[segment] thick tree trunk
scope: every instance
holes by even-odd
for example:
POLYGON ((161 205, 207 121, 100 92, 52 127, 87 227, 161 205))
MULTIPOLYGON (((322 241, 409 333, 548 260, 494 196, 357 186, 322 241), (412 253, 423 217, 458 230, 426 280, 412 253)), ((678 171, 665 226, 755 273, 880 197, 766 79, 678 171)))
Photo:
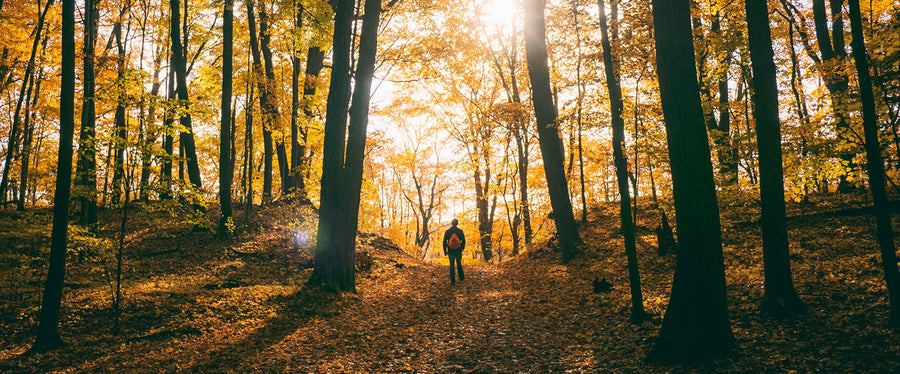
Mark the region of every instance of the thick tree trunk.
POLYGON ((635 232, 635 224, 632 219, 631 204, 629 193, 627 162, 624 151, 624 121, 622 117, 623 106, 621 90, 615 70, 607 27, 604 0, 599 0, 598 4, 599 10, 599 20, 604 68, 610 100, 611 125, 612 129, 613 155, 616 171, 620 200, 620 222, 624 241, 628 267, 632 306, 631 322, 642 322, 647 316, 643 307, 643 301, 641 291, 641 283, 636 255, 635 232))
MULTIPOLYGON (((186 63, 184 55, 180 52, 184 50, 182 43, 178 23, 180 18, 179 9, 179 0, 170 0, 171 17, 172 17, 170 30, 172 45, 172 63, 177 81, 177 96, 182 105, 189 106, 189 101, 186 72, 186 63)), ((197 191, 202 190, 202 182, 195 147, 190 110, 186 110, 180 117, 180 123, 184 130, 180 136, 180 145, 183 146, 184 152, 181 156, 185 159, 189 181, 197 191)))
POLYGON ((223 53, 221 110, 220 123, 219 162, 219 195, 221 210, 221 215, 219 225, 219 235, 230 235, 232 220, 232 202, 231 189, 233 177, 232 149, 232 131, 231 110, 233 63, 233 0, 225 0, 223 12, 223 53))
POLYGON ((653 0, 654 30, 660 93, 665 120, 672 176, 676 219, 680 242, 670 300, 658 338, 649 356, 651 360, 668 362, 675 361, 685 362, 706 360, 731 350, 734 342, 727 311, 726 289, 720 227, 713 174, 700 99, 691 33, 690 4, 688 0, 653 0))
POLYGON ((849 12, 852 36, 851 46, 858 76, 862 107, 863 122, 869 177, 869 183, 875 208, 877 235, 880 247, 883 268, 889 297, 890 309, 890 315, 888 325, 892 327, 900 327, 900 274, 894 241, 894 236, 891 226, 891 216, 885 191, 884 166, 878 139, 878 120, 868 63, 868 56, 864 41, 860 11, 859 0, 849 0, 849 12))
MULTIPOLYGON (((830 95, 833 115, 835 119, 835 128, 839 139, 849 145, 856 145, 854 135, 847 120, 847 114, 849 103, 849 78, 843 67, 843 60, 846 55, 843 38, 843 23, 840 11, 842 0, 830 0, 832 12, 831 35, 829 35, 828 22, 825 6, 825 0, 813 0, 812 4, 816 37, 821 56, 821 61, 818 65, 822 72, 823 78, 830 95)), ((857 151, 854 147, 843 147, 838 156, 852 169, 855 168, 854 157, 857 151)), ((851 185, 846 176, 840 176, 840 189, 845 190, 851 185)))
POLYGON ((75 51, 74 30, 75 11, 74 0, 62 0, 62 25, 61 36, 62 42, 60 106, 60 131, 58 153, 58 170, 56 180, 56 189, 54 197, 53 220, 48 270, 39 317, 36 338, 32 351, 39 351, 60 347, 63 343, 58 333, 59 316, 65 273, 69 199, 71 190, 74 128, 75 51))
POLYGON ((786 226, 780 124, 778 113, 778 90, 776 80, 776 70, 769 26, 768 8, 765 0, 746 0, 745 4, 750 56, 753 73, 753 92, 754 116, 756 122, 760 177, 760 199, 762 214, 763 251, 765 284, 764 308, 775 315, 788 315, 804 310, 804 305, 796 293, 791 276, 788 239, 786 226))
POLYGON ((323 161, 319 215, 314 271, 308 281, 312 284, 319 284, 332 291, 355 291, 354 252, 354 242, 341 237, 344 231, 342 226, 356 223, 344 221, 342 216, 347 202, 343 200, 343 189, 348 187, 343 185, 346 134, 347 130, 347 114, 351 92, 350 59, 352 27, 351 26, 354 13, 354 2, 350 0, 335 0, 332 4, 335 16, 334 20, 333 51, 330 87, 327 101, 325 126, 324 130, 323 161))
POLYGON ((532 86, 532 93, 539 140, 553 213, 557 228, 563 263, 571 260, 579 251, 577 246, 581 241, 573 214, 565 172, 562 144, 559 136, 556 110, 551 89, 547 54, 545 25, 543 11, 544 5, 542 0, 525 0, 525 34, 526 58, 532 86))

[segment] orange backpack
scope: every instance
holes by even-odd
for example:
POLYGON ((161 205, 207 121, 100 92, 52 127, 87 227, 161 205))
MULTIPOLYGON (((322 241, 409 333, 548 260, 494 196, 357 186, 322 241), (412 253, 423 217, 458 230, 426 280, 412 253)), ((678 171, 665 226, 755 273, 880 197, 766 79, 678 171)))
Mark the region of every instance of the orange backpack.
POLYGON ((452 233, 448 241, 448 244, 449 248, 455 250, 460 248, 462 244, 460 239, 457 235, 456 233, 452 233))

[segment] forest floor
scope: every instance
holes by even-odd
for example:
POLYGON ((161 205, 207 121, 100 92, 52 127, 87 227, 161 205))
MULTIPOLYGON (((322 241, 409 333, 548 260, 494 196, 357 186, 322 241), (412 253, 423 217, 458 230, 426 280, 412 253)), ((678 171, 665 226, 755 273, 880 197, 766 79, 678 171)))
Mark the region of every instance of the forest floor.
POLYGON ((126 236, 122 310, 119 332, 112 331, 110 271, 121 216, 118 211, 105 211, 96 235, 75 229, 61 323, 66 348, 48 353, 28 354, 38 309, 49 216, 48 210, 0 216, 0 372, 269 372, 351 373, 364 372, 477 373, 612 372, 616 373, 721 372, 900 372, 900 333, 886 329, 887 301, 871 216, 866 214, 864 197, 831 197, 791 206, 789 219, 793 270, 797 288, 810 311, 791 319, 778 319, 761 312, 762 266, 758 211, 752 202, 722 206, 730 317, 737 344, 732 354, 705 365, 675 366, 647 363, 644 359, 660 327, 674 268, 674 255, 657 256, 652 228, 658 220, 654 210, 639 210, 638 249, 645 307, 654 317, 642 324, 631 324, 627 272, 615 204, 599 206, 582 226, 583 252, 564 266, 551 243, 536 244, 529 252, 496 265, 466 258, 466 281, 450 286, 446 261, 422 262, 380 236, 365 234, 359 240, 357 293, 337 296, 317 292, 304 286, 310 273, 311 247, 301 232, 314 226, 314 214, 309 208, 277 204, 246 219, 239 214, 236 236, 224 242, 209 232, 193 232, 192 225, 146 206, 134 206, 126 236), (610 292, 594 293, 590 282, 599 276, 614 284, 610 292))

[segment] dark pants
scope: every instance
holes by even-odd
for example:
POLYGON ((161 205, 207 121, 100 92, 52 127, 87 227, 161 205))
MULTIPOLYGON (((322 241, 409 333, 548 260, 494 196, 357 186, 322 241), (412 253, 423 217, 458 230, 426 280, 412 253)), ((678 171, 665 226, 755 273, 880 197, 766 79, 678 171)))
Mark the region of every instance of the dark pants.
POLYGON ((456 276, 455 278, 456 271, 458 268, 459 276, 459 280, 462 281, 465 279, 463 270, 461 262, 462 255, 462 251, 458 251, 450 250, 448 253, 450 264, 450 275, 451 283, 456 283, 456 276))

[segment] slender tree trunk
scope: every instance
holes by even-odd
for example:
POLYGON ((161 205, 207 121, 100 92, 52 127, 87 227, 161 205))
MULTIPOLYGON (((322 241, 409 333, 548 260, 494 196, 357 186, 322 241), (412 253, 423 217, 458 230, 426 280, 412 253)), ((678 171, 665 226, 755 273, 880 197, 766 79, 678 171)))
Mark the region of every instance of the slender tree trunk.
POLYGON ((117 51, 117 79, 116 83, 118 92, 114 123, 114 135, 112 140, 114 163, 114 172, 112 182, 112 195, 111 199, 113 204, 119 204, 124 192, 123 189, 125 174, 124 161, 125 163, 125 149, 127 145, 126 112, 126 91, 125 83, 126 65, 125 46, 122 39, 122 19, 120 18, 115 22, 113 33, 115 38, 117 51))
POLYGON ((337 0, 332 3, 335 11, 332 75, 326 114, 320 213, 314 271, 309 280, 310 284, 322 284, 326 290, 355 292, 354 258, 360 196, 365 149, 370 90, 374 69, 377 40, 377 30, 382 3, 378 0, 366 1, 359 47, 359 59, 355 76, 356 84, 353 92, 349 131, 346 125, 350 91, 350 69, 351 25, 354 12, 353 0, 337 0), (345 155, 344 143, 346 138, 347 144, 345 155))
POLYGON ((63 345, 58 332, 60 308, 65 274, 69 199, 71 190, 74 126, 75 47, 74 34, 74 25, 75 11, 74 0, 62 0, 62 25, 61 36, 62 42, 60 106, 60 130, 58 154, 58 170, 56 180, 56 189, 54 197, 53 220, 48 270, 39 317, 36 339, 31 351, 41 351, 58 347, 63 345))
POLYGON ((563 149, 558 130, 556 110, 551 89, 545 35, 545 25, 543 13, 543 0, 525 0, 525 34, 526 58, 532 86, 532 93, 539 140, 553 213, 562 250, 562 261, 568 263, 579 251, 577 245, 581 243, 568 194, 569 189, 565 174, 563 149))
MULTIPOLYGON (((490 261, 493 256, 492 245, 492 233, 493 223, 489 213, 488 201, 491 172, 489 166, 483 174, 480 166, 476 165, 474 173, 476 196, 476 207, 479 225, 478 226, 481 249, 484 261, 490 261), (482 173, 485 177, 482 180, 482 173)), ((476 147, 475 153, 482 153, 481 159, 485 160, 485 164, 489 162, 487 152, 482 149, 487 145, 482 144, 480 150, 476 147)))
POLYGON ((583 88, 581 72, 581 63, 582 65, 580 27, 578 21, 578 10, 576 5, 573 10, 576 35, 577 53, 576 74, 577 96, 577 133, 579 169, 580 190, 580 194, 582 206, 581 221, 586 223, 587 219, 586 190, 585 186, 583 148, 583 124, 582 120, 583 88))
POLYGON ((270 98, 267 94, 268 88, 266 84, 259 45, 257 37, 255 14, 252 0, 247 0, 246 4, 248 17, 250 46, 253 63, 252 69, 253 73, 253 79, 258 86, 260 107, 263 118, 263 124, 262 124, 264 148, 263 161, 264 172, 263 179, 262 202, 267 203, 271 201, 272 197, 272 155, 273 149, 270 122, 268 109, 270 105, 270 98))
MULTIPOLYGON (((24 135, 21 159, 19 198, 17 200, 17 211, 24 211, 28 188, 29 168, 29 160, 32 153, 32 147, 34 132, 36 125, 37 118, 36 109, 40 96, 41 86, 43 79, 43 69, 39 68, 37 74, 33 80, 33 94, 29 95, 31 101, 26 111, 25 133, 24 135)), ((45 36, 41 54, 42 59, 48 38, 45 36)))
POLYGON ((638 266, 636 255, 635 232, 635 225, 632 219, 628 182, 627 162, 624 151, 624 121, 622 117, 623 106, 621 90, 615 70, 607 26, 604 0, 598 0, 603 61, 608 90, 610 97, 610 104, 612 132, 613 152, 620 199, 620 221, 623 235, 628 266, 632 305, 631 321, 636 323, 644 320, 647 316, 644 310, 638 266))
POLYGON ((95 62, 94 49, 96 41, 99 14, 96 0, 85 0, 85 21, 83 41, 83 86, 81 120, 78 147, 78 158, 76 169, 75 194, 79 198, 80 208, 80 215, 79 222, 83 225, 90 225, 97 222, 97 202, 96 147, 95 82, 95 62))
POLYGON ((252 107, 254 99, 254 87, 248 83, 247 89, 248 93, 248 97, 244 107, 245 109, 245 158, 246 182, 246 212, 249 213, 253 207, 253 196, 254 192, 253 183, 253 173, 254 169, 253 162, 254 154, 253 131, 253 112, 252 107))
POLYGON ((223 12, 223 47, 222 86, 219 153, 219 194, 221 210, 221 216, 219 226, 219 235, 230 235, 232 220, 232 202, 231 189, 233 177, 233 164, 231 160, 232 136, 231 106, 232 94, 233 54, 233 0, 225 0, 223 12))
POLYGON ((524 237, 526 246, 532 245, 533 233, 531 223, 530 211, 528 195, 528 167, 529 161, 527 125, 520 122, 515 130, 515 134, 518 158, 517 163, 519 182, 520 187, 519 189, 522 214, 522 223, 524 231, 524 237))
POLYGON ((900 327, 900 274, 894 241, 894 236, 891 226, 891 216, 885 191, 884 166, 878 139, 878 120, 868 63, 868 56, 865 45, 860 14, 859 0, 849 0, 849 12, 852 36, 851 46, 859 81, 859 87, 861 95, 863 122, 869 177, 869 183, 875 208, 877 235, 880 247, 883 268, 889 297, 890 309, 890 315, 888 325, 892 327, 900 327))
MULTIPOLYGON (((303 155, 303 149, 300 143, 300 133, 298 120, 300 103, 299 100, 300 94, 301 54, 300 45, 296 35, 300 35, 302 28, 302 22, 303 6, 301 1, 294 0, 294 35, 291 62, 292 62, 291 121, 291 136, 290 175, 288 176, 290 192, 300 195, 304 195, 302 183, 302 175, 300 170, 300 166, 303 155)), ((303 198, 306 196, 299 196, 303 198)))
POLYGON ((769 26, 768 8, 765 0, 745 0, 746 18, 748 27, 749 48, 753 73, 753 92, 754 114, 757 130, 757 143, 759 151, 761 222, 763 238, 763 249, 765 284, 764 308, 776 315, 789 315, 804 309, 804 305, 796 293, 791 276, 788 239, 786 226, 780 124, 778 113, 778 90, 776 82, 776 70, 769 26))
MULTIPOLYGON (((173 127, 174 117, 176 112, 170 104, 165 111, 164 126, 163 149, 165 154, 162 158, 161 177, 162 191, 159 197, 164 200, 172 198, 173 167, 174 151, 174 144, 173 127)), ((170 63, 169 74, 167 80, 167 101, 171 103, 176 99, 175 86, 174 68, 170 63)))
MULTIPOLYGON (((713 137, 716 147, 719 173, 723 186, 734 186, 738 185, 737 150, 733 145, 730 133, 730 123, 728 77, 728 67, 730 63, 730 55, 732 51, 723 40, 723 50, 717 52, 718 65, 717 69, 718 91, 718 108, 719 116, 716 130, 713 137)), ((719 14, 715 14, 711 27, 711 31, 718 35, 720 39, 724 39, 721 30, 721 22, 719 14)))
MULTIPOLYGON (((260 100, 263 119, 264 157, 264 181, 268 181, 268 188, 264 188, 264 196, 267 189, 270 200, 273 180, 273 148, 274 144, 273 131, 278 123, 278 112, 275 95, 275 77, 271 50, 269 46, 270 40, 270 33, 268 29, 268 14, 263 10, 259 10, 260 33, 259 44, 264 64, 264 82, 262 82, 264 89, 260 88, 260 100)), ((283 141, 278 141, 277 152, 281 183, 283 191, 286 186, 287 163, 283 141)))
POLYGON ((665 120, 672 177, 676 219, 680 242, 670 300, 658 338, 649 356, 651 360, 667 362, 678 361, 685 362, 706 360, 731 350, 734 340, 728 317, 721 232, 710 153, 705 128, 694 58, 689 0, 653 0, 654 30, 660 93, 665 120))
POLYGON ((20 130, 20 115, 24 100, 27 96, 26 90, 33 84, 35 64, 39 47, 46 16, 53 3, 53 0, 49 0, 39 15, 38 23, 35 27, 34 36, 30 57, 26 67, 23 82, 18 97, 13 121, 8 139, 7 153, 2 174, 0 181, 0 202, 7 202, 7 191, 10 184, 9 178, 13 163, 18 156, 20 130))

